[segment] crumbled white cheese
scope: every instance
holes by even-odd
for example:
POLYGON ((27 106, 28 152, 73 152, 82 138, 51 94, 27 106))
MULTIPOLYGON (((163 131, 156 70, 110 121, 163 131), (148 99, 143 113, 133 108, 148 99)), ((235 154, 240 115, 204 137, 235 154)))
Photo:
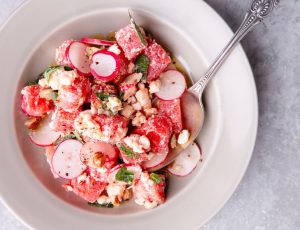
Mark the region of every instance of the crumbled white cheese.
POLYGON ((105 195, 101 195, 97 200, 98 203, 101 204, 106 204, 111 203, 111 199, 107 196, 105 195))
POLYGON ((154 93, 155 93, 159 92, 161 85, 161 83, 159 79, 158 80, 152 81, 149 85, 149 92, 153 94, 154 93))
POLYGON ((190 134, 188 130, 182 130, 178 137, 177 143, 179 144, 183 144, 187 143, 189 138, 190 134))
POLYGON ((119 45, 115 44, 111 46, 107 49, 107 50, 114 53, 118 55, 122 52, 121 51, 118 46, 119 45))
POLYGON ((92 55, 96 52, 100 50, 101 50, 101 49, 94 47, 89 46, 87 47, 86 48, 86 54, 90 59, 92 55))
POLYGON ((106 188, 108 196, 110 197, 119 196, 117 197, 122 197, 125 189, 125 185, 123 184, 118 184, 112 183, 114 184, 109 184, 106 188))
POLYGON ((49 73, 49 77, 48 81, 45 79, 44 78, 39 80, 39 85, 43 87, 44 88, 49 87, 53 89, 54 90, 58 90, 63 86, 67 86, 71 85, 78 76, 77 72, 75 71, 65 71, 62 69, 59 68, 49 73))
POLYGON ((144 204, 144 207, 147 209, 151 209, 156 207, 157 205, 158 207, 158 203, 155 201, 149 202, 151 201, 146 200, 144 204))
POLYGON ((65 185, 64 188, 68 191, 73 191, 73 187, 69 185, 65 185))
POLYGON ((135 112, 134 108, 130 105, 126 104, 128 105, 125 105, 123 109, 122 109, 120 113, 121 113, 121 115, 127 118, 130 118, 133 113, 135 112))
POLYGON ((141 89, 136 92, 135 96, 137 100, 144 109, 145 109, 151 108, 151 100, 149 94, 148 89, 144 88, 146 89, 141 89))
POLYGON ((145 152, 145 150, 149 149, 150 145, 150 143, 149 139, 145 136, 141 136, 136 134, 131 134, 133 135, 128 136, 123 139, 124 143, 136 153, 141 153, 145 152))
POLYGON ((84 110, 86 111, 82 111, 76 118, 74 122, 74 127, 76 131, 77 131, 84 136, 91 137, 89 138, 101 140, 103 139, 103 135, 101 131, 100 126, 97 122, 93 120, 91 111, 89 110, 84 110))
POLYGON ((121 100, 117 97, 116 96, 112 96, 108 98, 108 102, 106 104, 107 108, 111 110, 114 113, 116 113, 122 109, 122 104, 121 100))
POLYGON ((88 174, 85 173, 81 174, 81 175, 77 177, 77 183, 79 184, 83 182, 87 177, 87 175, 88 174))
POLYGON ((137 112, 135 116, 132 120, 132 125, 135 126, 139 127, 140 126, 144 123, 145 123, 147 119, 146 118, 141 112, 137 112))
POLYGON ((50 89, 42 89, 39 93, 39 95, 40 97, 45 99, 48 100, 52 100, 52 90, 50 89))

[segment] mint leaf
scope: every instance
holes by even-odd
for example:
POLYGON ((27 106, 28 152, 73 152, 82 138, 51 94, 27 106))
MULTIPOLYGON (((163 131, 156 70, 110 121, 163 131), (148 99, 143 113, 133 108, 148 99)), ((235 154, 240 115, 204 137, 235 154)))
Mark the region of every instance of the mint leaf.
POLYGON ((126 92, 120 91, 119 94, 119 99, 122 100, 123 100, 125 93, 126 92))
POLYGON ((54 144, 55 146, 59 145, 61 143, 66 140, 71 139, 77 139, 77 140, 82 142, 82 140, 78 132, 74 131, 76 132, 60 137, 54 144))
POLYGON ((127 183, 132 183, 134 178, 134 174, 132 172, 128 171, 126 167, 123 167, 119 170, 118 171, 115 176, 115 179, 119 181, 123 181, 127 183))
POLYGON ((58 96, 58 92, 54 91, 52 91, 51 94, 52 100, 55 101, 56 101, 56 100, 58 96))
POLYGON ((55 71, 59 69, 64 69, 66 71, 70 71, 74 70, 72 68, 68 66, 59 65, 57 66, 48 67, 42 74, 44 78, 45 78, 48 83, 49 83, 51 76, 51 74, 55 71))
POLYGON ((99 99, 103 101, 109 98, 110 96, 111 98, 111 95, 106 93, 100 92, 101 93, 96 93, 96 95, 99 99))
POLYGON ((129 11, 128 12, 130 19, 131 24, 133 25, 136 31, 136 32, 138 35, 143 45, 147 45, 146 41, 142 33, 140 28, 136 23, 131 15, 129 11))
POLYGON ((91 203, 93 202, 88 202, 88 205, 95 207, 111 208, 115 207, 114 206, 111 202, 107 203, 99 204, 97 201, 95 202, 91 203))
POLYGON ((154 181, 155 184, 157 184, 163 181, 162 177, 159 175, 155 173, 151 173, 150 175, 150 179, 154 181))
POLYGON ((138 154, 134 153, 131 149, 125 146, 124 144, 120 144, 119 147, 121 151, 125 153, 128 157, 133 158, 137 158, 138 156, 138 154))
POLYGON ((134 65, 135 63, 135 72, 141 73, 143 74, 143 78, 145 81, 147 73, 150 61, 149 57, 147 55, 143 54, 139 55, 136 59, 134 65))

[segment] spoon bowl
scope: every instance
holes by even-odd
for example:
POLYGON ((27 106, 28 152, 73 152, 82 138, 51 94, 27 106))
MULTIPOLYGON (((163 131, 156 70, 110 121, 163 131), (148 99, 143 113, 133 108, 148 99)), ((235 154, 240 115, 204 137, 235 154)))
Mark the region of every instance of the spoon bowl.
POLYGON ((199 78, 201 79, 191 87, 184 94, 181 98, 181 107, 182 113, 183 125, 185 129, 189 130, 190 134, 189 140, 184 144, 178 145, 173 149, 170 150, 166 159, 163 163, 154 168, 151 169, 151 171, 155 171, 160 169, 166 166, 170 163, 187 147, 194 141, 200 132, 202 128, 204 121, 205 116, 204 109, 202 102, 202 95, 204 90, 208 83, 217 72, 223 64, 227 58, 237 45, 254 27, 262 22, 266 17, 270 15, 274 8, 279 5, 280 0, 267 0, 263 1, 259 0, 253 0, 250 8, 247 12, 245 17, 243 21, 238 29, 231 39, 212 64, 204 75, 199 78))

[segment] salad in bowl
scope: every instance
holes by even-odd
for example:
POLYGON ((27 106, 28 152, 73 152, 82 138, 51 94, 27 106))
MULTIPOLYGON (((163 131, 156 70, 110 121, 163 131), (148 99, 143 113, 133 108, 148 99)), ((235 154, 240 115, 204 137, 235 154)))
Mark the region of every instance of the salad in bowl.
POLYGON ((147 209, 153 208, 165 202, 168 175, 183 176, 188 175, 196 166, 201 159, 201 154, 197 144, 192 144, 164 169, 153 173, 152 169, 163 163, 171 149, 189 141, 190 132, 184 126, 180 102, 180 98, 184 93, 187 87, 187 76, 177 68, 168 52, 157 42, 153 36, 137 25, 130 15, 130 23, 114 33, 106 39, 84 37, 79 40, 67 40, 58 46, 55 52, 55 63, 51 65, 35 80, 29 82, 21 91, 21 108, 26 116, 25 125, 28 129, 29 136, 33 143, 44 148, 47 161, 55 178, 62 178, 66 180, 63 186, 66 190, 79 196, 93 206, 108 208, 118 206, 123 202, 132 199, 139 205, 143 205, 147 209))

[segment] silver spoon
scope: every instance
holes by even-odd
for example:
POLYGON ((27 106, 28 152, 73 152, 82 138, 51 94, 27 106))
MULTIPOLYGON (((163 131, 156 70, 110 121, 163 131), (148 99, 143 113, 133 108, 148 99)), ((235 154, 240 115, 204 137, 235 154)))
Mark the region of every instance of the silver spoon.
POLYGON ((204 108, 202 102, 202 95, 204 90, 208 83, 216 73, 233 50, 236 46, 242 39, 246 35, 258 24, 264 20, 273 10, 279 4, 280 0, 254 0, 252 3, 249 11, 247 11, 245 18, 241 25, 232 38, 219 55, 209 68, 207 72, 202 76, 201 76, 199 81, 189 88, 187 92, 182 96, 181 101, 182 111, 183 115, 184 127, 189 130, 191 134, 187 143, 179 145, 175 148, 170 150, 166 160, 160 165, 156 167, 151 169, 151 171, 155 171, 160 169, 164 167, 170 163, 188 146, 194 141, 200 132, 202 128, 205 116, 204 108))

